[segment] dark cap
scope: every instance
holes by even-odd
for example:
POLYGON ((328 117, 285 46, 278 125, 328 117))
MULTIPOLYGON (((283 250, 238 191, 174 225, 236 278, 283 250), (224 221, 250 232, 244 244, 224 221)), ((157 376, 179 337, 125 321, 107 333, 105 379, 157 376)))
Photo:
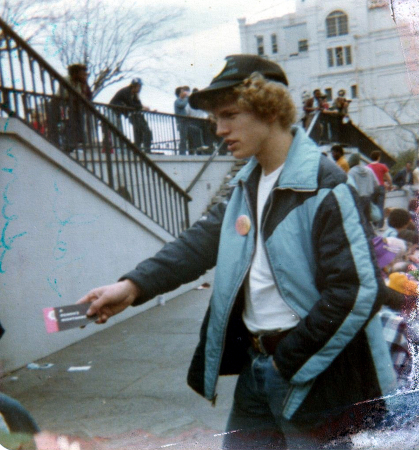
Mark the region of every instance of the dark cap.
POLYGON ((142 81, 141 78, 134 78, 133 80, 132 78, 131 85, 142 85, 142 81))
POLYGON ((279 65, 262 57, 254 55, 242 54, 244 55, 231 55, 226 57, 226 64, 222 71, 213 79, 208 87, 192 94, 189 98, 189 103, 192 108, 199 109, 202 101, 210 96, 215 91, 221 90, 239 85, 253 73, 257 72, 264 76, 268 80, 280 82, 287 86, 289 85, 285 74, 279 65))

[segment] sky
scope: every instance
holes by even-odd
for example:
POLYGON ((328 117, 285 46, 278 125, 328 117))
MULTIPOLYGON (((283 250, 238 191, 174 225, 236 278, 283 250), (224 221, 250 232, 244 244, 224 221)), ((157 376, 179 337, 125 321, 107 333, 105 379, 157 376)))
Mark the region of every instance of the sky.
MULTIPOLYGON (((225 56, 241 52, 239 35, 238 18, 244 17, 248 23, 268 18, 276 17, 292 11, 294 7, 294 0, 154 0, 140 0, 142 7, 146 4, 177 8, 184 7, 184 18, 179 27, 188 34, 181 38, 161 44, 162 50, 172 56, 161 62, 165 70, 169 69, 171 75, 167 82, 159 86, 154 86, 152 74, 141 75, 143 86, 141 93, 141 99, 144 105, 159 111, 173 113, 174 93, 175 88, 180 85, 188 85, 192 87, 203 88, 207 86, 215 75, 219 73, 223 66, 225 56)), ((108 102, 115 92, 128 83, 123 83, 107 88, 102 94, 97 97, 98 101, 108 102)))

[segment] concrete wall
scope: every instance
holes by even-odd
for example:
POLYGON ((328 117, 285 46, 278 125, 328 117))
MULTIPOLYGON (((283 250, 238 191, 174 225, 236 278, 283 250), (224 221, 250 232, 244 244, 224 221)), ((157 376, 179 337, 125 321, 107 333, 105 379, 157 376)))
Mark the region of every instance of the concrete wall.
MULTIPOLYGON (((219 156, 209 165, 189 194, 193 198, 189 205, 189 212, 191 224, 200 218, 213 197, 217 192, 225 177, 229 172, 236 159, 231 156, 219 156)), ((181 157, 159 156, 153 156, 153 161, 173 179, 181 188, 186 189, 209 157, 197 156, 185 156, 181 157)))
MULTIPOLYGON (((152 255, 172 237, 118 195, 33 131, 15 119, 0 119, 1 213, 0 218, 1 239, 0 244, 0 320, 6 332, 0 343, 0 361, 5 371, 15 369, 73 343, 103 328, 95 325, 48 335, 44 328, 42 308, 71 304, 94 287, 113 282, 140 261, 152 255)), ((114 318, 106 326, 110 326, 159 303, 157 298, 143 307, 133 308, 114 318)), ((182 163, 173 161, 171 170, 182 174, 181 179, 187 184, 187 173, 192 178, 195 173, 186 160, 182 163)), ((165 300, 197 286, 212 275, 207 275, 196 282, 182 288, 171 295, 166 293, 165 300)), ((208 191, 203 180, 196 191, 208 191)), ((201 209, 202 200, 195 199, 196 210, 201 209)))

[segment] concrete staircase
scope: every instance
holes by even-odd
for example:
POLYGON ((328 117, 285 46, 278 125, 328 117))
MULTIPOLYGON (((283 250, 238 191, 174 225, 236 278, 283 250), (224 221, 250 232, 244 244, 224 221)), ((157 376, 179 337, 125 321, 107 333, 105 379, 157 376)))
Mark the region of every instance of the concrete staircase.
POLYGON ((223 201, 229 194, 231 189, 229 185, 230 182, 242 168, 244 166, 247 164, 247 160, 236 160, 229 173, 225 177, 219 189, 215 195, 214 195, 206 209, 203 213, 205 216, 209 210, 218 203, 223 201))

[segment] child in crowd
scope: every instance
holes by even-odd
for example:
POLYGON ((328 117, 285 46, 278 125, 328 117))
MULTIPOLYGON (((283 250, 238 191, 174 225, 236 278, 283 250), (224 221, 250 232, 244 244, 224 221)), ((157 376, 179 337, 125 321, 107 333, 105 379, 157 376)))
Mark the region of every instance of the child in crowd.
POLYGON ((382 234, 383 237, 398 237, 407 241, 414 244, 418 244, 418 234, 410 213, 406 210, 399 208, 395 208, 390 211, 387 221, 388 227, 382 234))

